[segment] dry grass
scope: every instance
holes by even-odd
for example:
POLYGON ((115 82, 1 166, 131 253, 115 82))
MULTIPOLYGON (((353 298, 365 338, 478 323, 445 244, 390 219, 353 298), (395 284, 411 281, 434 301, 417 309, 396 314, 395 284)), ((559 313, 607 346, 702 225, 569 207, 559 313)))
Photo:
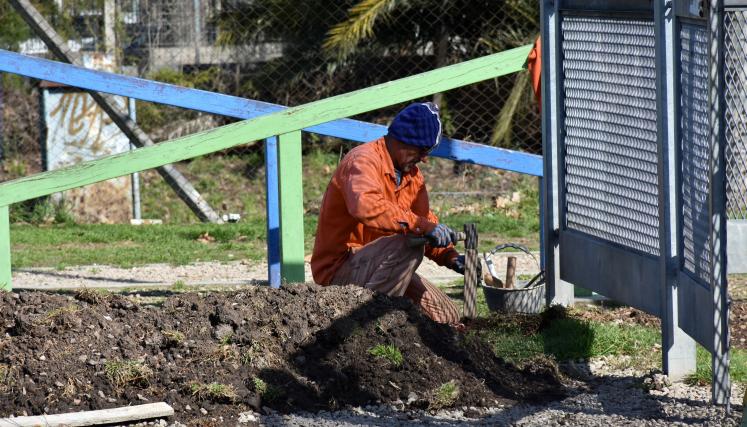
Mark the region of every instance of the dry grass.
POLYGON ((105 363, 104 368, 106 377, 116 390, 130 384, 139 385, 147 385, 148 381, 153 374, 152 370, 142 362, 130 360, 110 360, 105 363))
POLYGON ((238 396, 236 390, 232 385, 228 385, 215 382, 208 384, 196 382, 189 383, 189 390, 194 397, 199 400, 207 400, 215 402, 234 402, 238 396))

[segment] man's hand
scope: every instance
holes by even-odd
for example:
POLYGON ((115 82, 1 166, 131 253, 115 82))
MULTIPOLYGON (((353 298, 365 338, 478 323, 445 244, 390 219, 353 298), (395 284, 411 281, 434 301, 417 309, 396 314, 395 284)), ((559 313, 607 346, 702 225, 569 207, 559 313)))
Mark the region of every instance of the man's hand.
POLYGON ((460 254, 452 260, 450 265, 449 266, 452 270, 460 274, 464 275, 465 271, 465 255, 460 254))
POLYGON ((456 242, 456 233, 451 229, 447 226, 443 224, 437 224, 435 228, 430 232, 425 235, 430 239, 431 246, 439 248, 447 247, 451 244, 456 242))

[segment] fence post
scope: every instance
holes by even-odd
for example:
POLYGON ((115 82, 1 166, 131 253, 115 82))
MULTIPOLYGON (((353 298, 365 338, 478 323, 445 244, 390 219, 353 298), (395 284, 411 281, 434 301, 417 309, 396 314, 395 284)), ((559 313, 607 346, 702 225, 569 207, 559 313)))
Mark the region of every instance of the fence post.
POLYGON ((12 291, 11 274, 10 234, 9 206, 2 206, 0 209, 0 291, 12 291))
POLYGON ((541 88, 542 92, 542 130, 544 163, 543 174, 544 188, 542 208, 544 217, 543 228, 543 238, 544 266, 546 277, 546 291, 547 304, 573 305, 574 300, 574 287, 560 279, 560 260, 559 233, 561 225, 560 187, 558 170, 562 170, 562 162, 560 150, 561 122, 560 88, 556 78, 560 65, 559 49, 560 43, 560 10, 558 2, 551 0, 542 0, 541 5, 542 24, 541 28, 542 54, 541 88))
POLYGON ((279 198, 278 151, 278 138, 275 136, 265 139, 266 192, 267 240, 268 253, 267 251, 268 267, 268 283, 273 288, 279 288, 281 283, 280 221, 279 198))
POLYGON ((696 342, 679 327, 679 295, 677 283, 677 271, 680 260, 677 242, 678 230, 677 209, 678 203, 677 166, 676 154, 680 119, 676 107, 678 80, 675 55, 676 49, 675 35, 677 30, 676 15, 672 9, 666 5, 664 0, 658 0, 654 8, 656 32, 657 84, 658 143, 659 195, 660 281, 663 293, 661 315, 662 343, 662 365, 664 373, 673 381, 681 381, 696 371, 696 342))
POLYGON ((280 238, 281 272, 282 280, 291 283, 305 281, 304 258, 303 192, 302 183, 302 155, 301 130, 279 136, 277 154, 278 162, 278 187, 280 215, 280 238))

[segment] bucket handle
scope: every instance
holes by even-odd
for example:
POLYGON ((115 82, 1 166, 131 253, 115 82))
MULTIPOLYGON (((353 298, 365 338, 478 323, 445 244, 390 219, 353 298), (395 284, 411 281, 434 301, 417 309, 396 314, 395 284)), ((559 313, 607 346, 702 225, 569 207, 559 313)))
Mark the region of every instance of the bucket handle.
MULTIPOLYGON (((545 280, 545 273, 542 269, 535 255, 530 252, 526 246, 516 243, 511 242, 507 243, 496 245, 491 251, 482 254, 487 264, 490 255, 493 255, 504 249, 509 248, 516 249, 529 255, 535 262, 539 271, 527 284, 524 288, 525 289, 542 284, 545 280)), ((489 267, 493 263, 489 263, 489 267)), ((490 274, 493 274, 492 270, 490 274)))

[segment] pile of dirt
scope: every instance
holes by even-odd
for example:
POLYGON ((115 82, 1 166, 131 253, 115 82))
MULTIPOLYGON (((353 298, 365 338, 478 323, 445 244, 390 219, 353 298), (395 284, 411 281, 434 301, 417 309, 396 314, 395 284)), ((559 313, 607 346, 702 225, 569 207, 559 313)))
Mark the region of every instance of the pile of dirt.
POLYGON ((125 296, 84 290, 73 296, 40 292, 0 293, 0 416, 91 410, 164 400, 174 407, 178 421, 200 423, 216 419, 234 425, 238 414, 247 410, 325 410, 377 402, 433 409, 452 406, 489 406, 559 398, 565 393, 553 366, 533 365, 522 370, 495 357, 489 347, 472 335, 455 332, 452 328, 432 322, 407 300, 380 296, 358 287, 324 287, 300 285, 275 290, 255 286, 239 292, 170 294, 160 305, 142 305, 125 296))

